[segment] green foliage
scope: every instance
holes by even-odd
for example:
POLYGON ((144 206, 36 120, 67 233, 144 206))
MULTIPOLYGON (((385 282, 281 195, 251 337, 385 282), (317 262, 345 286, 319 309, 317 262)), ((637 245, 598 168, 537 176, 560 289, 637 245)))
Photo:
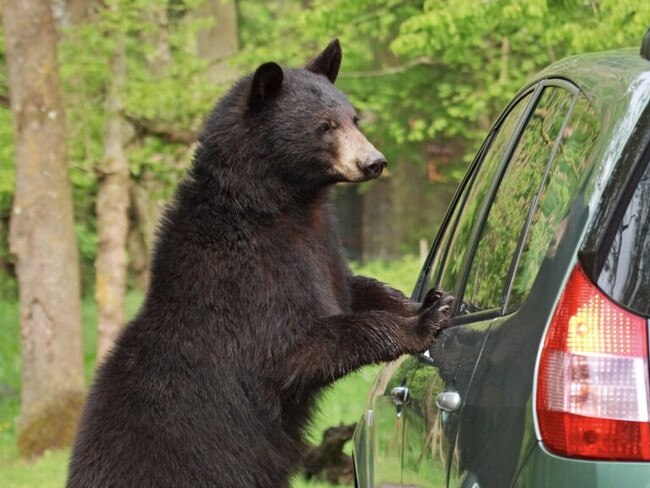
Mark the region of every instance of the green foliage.
POLYGON ((30 463, 26 461, 13 460, 13 462, 4 464, 0 460, 0 475, 3 481, 3 487, 8 488, 31 488, 35 487, 44 488, 61 488, 65 486, 68 458, 69 454, 68 451, 48 451, 40 458, 36 462, 30 463))
MULTIPOLYGON (((66 106, 71 174, 75 192, 74 198, 83 262, 91 273, 96 249, 96 244, 87 231, 94 232, 94 204, 98 181, 98 176, 94 169, 102 157, 105 114, 105 97, 111 82, 109 62, 117 47, 118 38, 123 34, 126 39, 127 69, 126 85, 122 94, 125 116, 131 120, 155 121, 188 130, 198 128, 203 115, 220 92, 209 85, 205 77, 205 63, 195 55, 195 38, 197 29, 207 22, 189 18, 188 12, 198 4, 197 0, 176 2, 168 7, 169 20, 165 26, 159 25, 157 16, 165 6, 152 0, 113 0, 81 24, 71 26, 61 31, 60 63, 66 106)), ((187 154, 179 144, 166 142, 157 137, 132 133, 127 151, 131 173, 136 181, 145 167, 170 192, 186 165, 178 163, 179 158, 187 159, 187 154)))
POLYGON ((434 87, 439 92, 443 111, 448 122, 441 134, 453 137, 459 135, 473 140, 476 136, 471 131, 485 114, 491 120, 512 95, 536 70, 567 55, 639 44, 650 17, 650 4, 631 1, 610 0, 606 1, 499 0, 488 2, 476 2, 472 0, 428 0, 421 12, 404 21, 391 46, 394 53, 408 59, 425 56, 452 72, 452 83, 443 80, 434 87))
MULTIPOLYGON (((248 72, 262 62, 270 60, 300 66, 336 35, 342 40, 344 61, 337 85, 348 94, 361 113, 364 130, 391 161, 432 162, 426 151, 429 145, 451 149, 451 161, 438 167, 442 180, 458 181, 492 121, 517 89, 540 68, 562 57, 582 52, 638 45, 650 17, 650 3, 631 0, 498 0, 483 2, 468 0, 329 0, 266 2, 259 0, 238 0, 240 52, 228 60, 242 72, 248 72)), ((62 29, 59 56, 63 84, 75 207, 85 276, 91 277, 95 251, 90 234, 95 230, 94 204, 98 181, 95 166, 102 156, 106 93, 111 80, 109 65, 120 35, 125 35, 128 67, 123 110, 129 120, 150 122, 196 133, 206 112, 232 81, 216 87, 205 79, 206 63, 196 56, 196 31, 211 22, 191 14, 203 0, 109 0, 86 21, 62 29), (161 8, 167 16, 163 26, 160 21, 161 8)), ((164 198, 168 196, 191 159, 186 146, 142 131, 136 125, 127 151, 133 180, 137 182, 145 170, 158 182, 164 198)), ((9 109, 0 106, 0 218, 8 220, 13 188, 13 149, 9 109)), ((0 37, 0 94, 7 94, 4 46, 0 37)), ((7 255, 6 236, 1 235, 0 256, 7 255)), ((87 292, 93 280, 87 278, 84 287, 87 292)))
POLYGON ((362 264, 354 263, 352 267, 354 273, 374 277, 403 292, 408 296, 411 294, 420 271, 422 264, 416 256, 405 256, 399 259, 389 261, 377 260, 362 264))
POLYGON ((12 128, 11 115, 9 110, 0 110, 0 210, 2 218, 8 218, 14 187, 14 169, 13 165, 14 155, 12 140, 13 135, 12 128))

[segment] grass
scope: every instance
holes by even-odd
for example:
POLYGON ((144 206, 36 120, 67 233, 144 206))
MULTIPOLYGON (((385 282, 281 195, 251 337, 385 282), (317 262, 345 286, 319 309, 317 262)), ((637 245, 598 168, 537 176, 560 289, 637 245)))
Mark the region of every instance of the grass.
MULTIPOLYGON (((20 459, 15 446, 15 438, 20 406, 20 375, 21 369, 19 315, 18 304, 14 302, 0 302, 0 485, 4 488, 63 488, 65 481, 69 450, 48 452, 37 461, 29 463, 20 459)), ((368 391, 377 368, 369 366, 341 380, 324 393, 309 434, 310 440, 315 443, 320 442, 324 429, 330 426, 357 421, 361 414, 368 391)), ((409 294, 417 276, 420 265, 416 257, 408 257, 391 262, 379 261, 354 266, 355 272, 377 278, 409 294)), ((94 368, 96 344, 96 311, 93 299, 87 299, 82 302, 85 379, 90 383, 94 368)), ((138 293, 130 293, 127 297, 126 309, 129 317, 133 315, 139 306, 142 296, 138 293)), ((292 488, 329 488, 330 484, 307 481, 297 477, 292 488)))

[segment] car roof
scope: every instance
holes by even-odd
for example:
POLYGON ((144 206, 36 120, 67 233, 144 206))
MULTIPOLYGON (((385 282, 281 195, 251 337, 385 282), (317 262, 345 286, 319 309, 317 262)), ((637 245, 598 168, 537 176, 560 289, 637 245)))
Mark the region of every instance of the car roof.
POLYGON ((578 55, 564 59, 549 66, 535 77, 535 81, 547 78, 560 78, 568 80, 575 84, 589 101, 594 110, 600 125, 599 134, 590 156, 589 173, 585 177, 581 192, 581 201, 577 203, 589 214, 589 223, 581 251, 588 268, 597 265, 594 255, 598 253, 610 223, 615 217, 617 207, 637 165, 643 164, 642 155, 650 144, 650 61, 641 57, 637 48, 578 55))
POLYGON ((650 96, 650 61, 641 57, 637 48, 630 48, 617 50, 577 55, 555 62, 538 74, 535 78, 541 78, 556 77, 568 79, 578 86, 589 99, 596 110, 604 116, 611 113, 613 108, 612 101, 623 101, 646 102, 650 96))

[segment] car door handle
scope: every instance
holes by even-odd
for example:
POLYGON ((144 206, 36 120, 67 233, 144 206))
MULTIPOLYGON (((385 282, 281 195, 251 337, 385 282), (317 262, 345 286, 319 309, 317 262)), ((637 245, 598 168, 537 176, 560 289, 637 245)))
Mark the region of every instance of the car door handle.
POLYGON ((462 401, 460 395, 456 392, 450 391, 452 392, 443 392, 439 394, 436 399, 436 403, 439 408, 447 412, 453 412, 457 410, 461 405, 462 401))
POLYGON ((399 407, 404 406, 410 399, 410 392, 408 388, 403 386, 399 386, 392 389, 390 395, 393 402, 399 407))

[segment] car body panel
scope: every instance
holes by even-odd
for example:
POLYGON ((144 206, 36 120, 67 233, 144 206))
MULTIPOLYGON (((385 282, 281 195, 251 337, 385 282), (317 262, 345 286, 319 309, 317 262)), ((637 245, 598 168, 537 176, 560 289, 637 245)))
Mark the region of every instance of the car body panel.
POLYGON ((429 354, 432 361, 421 364, 409 381, 411 400, 404 410, 405 422, 402 475, 403 486, 416 487, 446 487, 451 461, 454 457, 455 440, 459 427, 462 410, 448 412, 439 408, 436 401, 439 393, 457 393, 460 397, 463 409, 475 406, 464 400, 469 390, 476 363, 481 354, 491 321, 463 325, 446 329, 441 332, 429 354))
POLYGON ((583 199, 577 198, 558 230, 556 238, 557 245, 547 254, 527 299, 518 311, 495 319, 492 324, 476 369, 467 401, 472 407, 461 411, 461 426, 457 442, 459 481, 472 480, 482 486, 508 486, 539 439, 534 427, 533 381, 539 346, 560 294, 577 260, 577 253, 588 218, 588 210, 583 199))
POLYGON ((552 454, 539 445, 534 448, 514 484, 514 488, 526 488, 530 487, 541 488, 608 488, 612 487, 621 488, 650 488, 650 463, 620 462, 596 462, 583 460, 562 458, 552 454))
POLYGON ((354 459, 357 484, 361 487, 388 487, 401 486, 402 443, 404 428, 404 418, 401 408, 396 405, 391 397, 391 393, 394 388, 405 386, 419 364, 419 360, 412 356, 403 356, 397 360, 387 364, 382 367, 372 387, 362 420, 357 426, 354 436, 354 459))

